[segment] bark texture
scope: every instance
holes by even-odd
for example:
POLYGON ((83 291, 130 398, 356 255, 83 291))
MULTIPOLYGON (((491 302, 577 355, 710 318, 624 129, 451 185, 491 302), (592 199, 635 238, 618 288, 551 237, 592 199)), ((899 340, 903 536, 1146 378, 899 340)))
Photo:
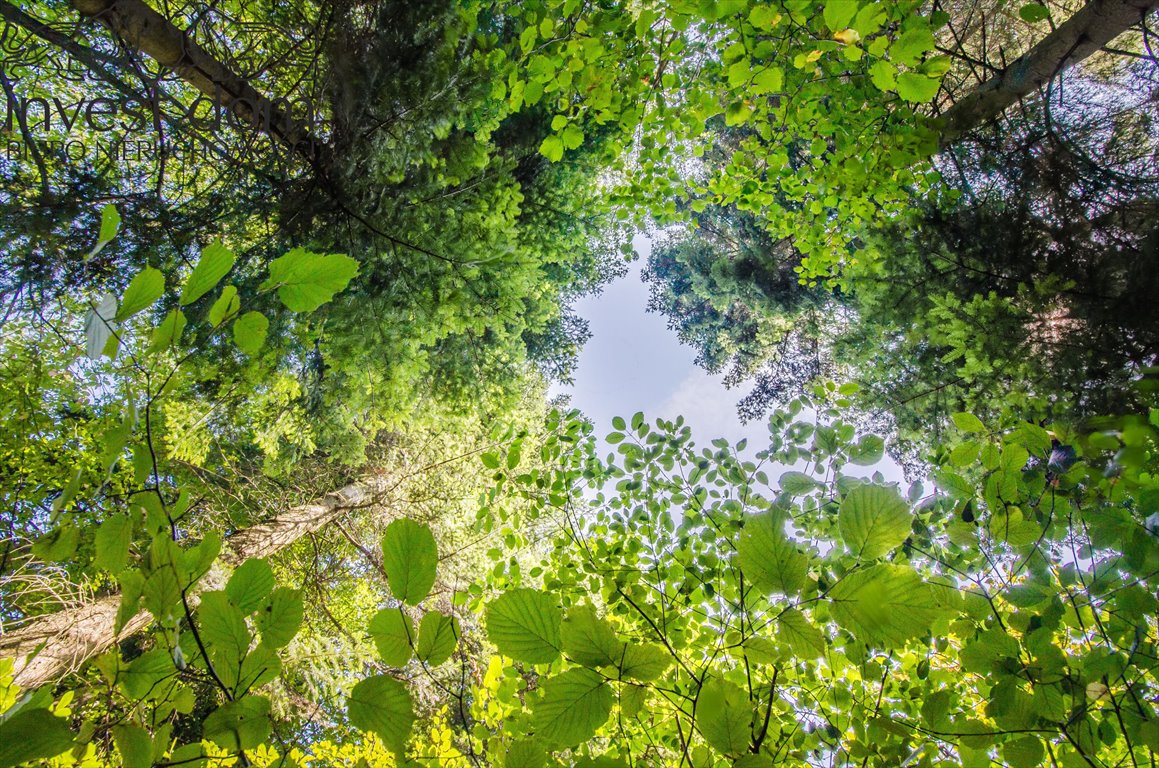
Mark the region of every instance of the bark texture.
POLYGON ((967 132, 994 119, 1024 96, 1044 86, 1061 71, 1093 54, 1159 7, 1159 0, 1090 0, 1083 7, 1024 55, 961 99, 942 115, 944 125, 940 138, 941 146, 948 146, 967 132))
MULTIPOLYGON (((21 629, 0 636, 0 658, 13 658, 15 663, 15 683, 23 689, 29 689, 53 682, 79 669, 84 662, 133 634, 146 628, 153 619, 148 612, 142 611, 128 621, 120 633, 114 631, 121 600, 119 595, 110 595, 80 606, 46 616, 21 629)), ((290 545, 303 536, 318 530, 348 511, 371 505, 386 488, 384 482, 371 485, 360 483, 349 485, 314 502, 293 508, 271 520, 230 536, 223 547, 222 560, 236 566, 247 559, 267 557, 290 545)))
POLYGON ((313 165, 324 164, 326 157, 326 145, 309 132, 309 127, 294 118, 283 106, 284 102, 273 101, 257 91, 250 83, 215 58, 184 32, 141 0, 71 0, 72 7, 85 17, 100 21, 112 31, 129 49, 144 53, 175 73, 217 104, 229 110, 246 124, 273 136, 313 165))

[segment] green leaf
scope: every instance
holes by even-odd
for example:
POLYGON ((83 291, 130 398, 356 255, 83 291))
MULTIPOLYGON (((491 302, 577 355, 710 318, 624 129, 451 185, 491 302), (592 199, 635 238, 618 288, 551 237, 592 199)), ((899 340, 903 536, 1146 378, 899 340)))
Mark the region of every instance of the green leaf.
POLYGON ((120 755, 122 768, 150 768, 153 764, 153 744, 152 739, 147 731, 139 726, 129 724, 114 726, 112 730, 113 740, 120 755))
POLYGON ((454 651, 461 633, 457 619, 436 611, 432 611, 423 616, 419 628, 418 640, 415 645, 415 656, 433 667, 441 664, 449 658, 454 651))
POLYGON ((209 321, 214 328, 218 327, 225 320, 235 315, 239 311, 240 305, 236 287, 232 285, 227 285, 223 289, 219 297, 212 306, 208 314, 209 321))
POLYGON ((906 566, 879 564, 849 574, 831 588, 827 596, 832 600, 831 613, 838 625, 848 630, 859 640, 872 646, 891 647, 903 645, 907 640, 929 633, 934 623, 946 614, 934 587, 923 581, 916 571, 906 566))
POLYGON ((875 559, 891 551, 904 542, 910 533, 913 516, 908 503, 904 500, 895 488, 877 485, 863 484, 852 488, 842 501, 838 517, 839 528, 845 544, 854 555, 861 559, 875 559))
POLYGON ((798 594, 806 584, 808 577, 809 560, 783 532, 784 518, 776 512, 767 512, 748 518, 737 542, 737 561, 747 580, 755 587, 767 593, 798 594))
POLYGON ((982 433, 986 431, 984 423, 976 416, 972 414, 963 412, 959 412, 951 415, 952 420, 959 430, 968 433, 982 433))
POLYGON ((532 737, 511 742, 504 751, 502 768, 546 768, 547 762, 547 756, 544 744, 539 740, 532 737))
POLYGON ((1044 763, 1045 751, 1040 739, 1030 734, 1007 742, 1003 745, 1002 750, 1003 755, 1010 768, 1037 768, 1044 763))
POLYGON ((931 78, 925 75, 911 72, 906 72, 899 75, 897 81, 897 90, 899 95, 907 101, 914 103, 921 103, 928 102, 936 96, 940 86, 940 80, 931 78))
POLYGON ((75 553, 79 539, 79 530, 68 522, 59 526, 47 534, 40 536, 32 545, 31 550, 33 555, 48 562, 62 562, 72 559, 75 553))
POLYGON ((202 594, 200 606, 198 612, 201 639, 209 646, 211 651, 221 654, 221 658, 232 666, 239 664, 248 651, 251 638, 243 614, 230 600, 226 593, 221 591, 210 591, 202 594))
POLYGON ((617 663, 621 657, 623 645, 617 638, 611 626, 597 615, 596 611, 588 606, 576 606, 569 611, 562 624, 561 639, 564 654, 573 662, 591 667, 605 666, 617 663))
POLYGON ((114 319, 118 322, 122 322, 150 306, 160 299, 164 290, 164 275, 158 270, 151 267, 146 267, 134 277, 125 291, 114 319))
POLYGON ((163 648, 157 648, 136 657, 118 677, 118 681, 125 695, 132 699, 142 700, 160 694, 160 683, 175 674, 177 670, 168 651, 163 648))
POLYGON ((530 663, 548 663, 558 658, 562 647, 561 634, 562 616, 555 597, 551 595, 527 588, 517 588, 506 592, 488 605, 486 615, 487 635, 501 653, 515 660, 530 663))
POLYGON ((790 608, 782 612, 777 619, 777 636, 780 641, 785 643, 796 657, 800 659, 815 659, 823 655, 826 647, 825 638, 820 630, 809 622, 805 615, 799 610, 790 608))
POLYGON ((180 305, 185 306, 195 301, 215 287, 233 267, 235 259, 234 254, 221 243, 216 242, 202 250, 199 260, 186 282, 179 300, 180 305))
POLYGON ((1046 20, 1050 18, 1050 11, 1045 5, 1038 3, 1027 3, 1020 7, 1019 12, 1020 18, 1029 23, 1035 23, 1046 20))
POLYGON ((303 599, 300 591, 286 587, 278 587, 273 593, 270 599, 257 613, 254 620, 261 637, 261 643, 274 648, 281 648, 288 644, 298 632, 304 617, 303 599))
POLYGON ((220 654, 214 656, 215 667, 223 681, 233 691, 242 693, 265 684, 277 678, 281 673, 281 663, 275 651, 265 644, 260 644, 245 655, 240 667, 232 660, 223 667, 221 663, 223 660, 220 654))
POLYGON ((245 696, 234 701, 226 702, 208 715, 204 722, 205 737, 219 746, 232 752, 256 748, 270 736, 271 726, 269 717, 270 703, 267 698, 260 696, 245 696))
POLYGON ((632 642, 625 645, 618 665, 621 677, 642 682, 650 682, 660 676, 673 662, 671 654, 661 645, 649 642, 632 642))
POLYGON ((122 571, 127 565, 133 530, 132 520, 126 515, 115 513, 101 523, 94 537, 95 556, 94 565, 115 575, 122 571))
POLYGON ((410 694, 402 683, 390 677, 380 675, 364 679, 354 687, 348 700, 348 715, 351 724, 361 730, 375 732, 387 746, 397 754, 403 753, 415 719, 410 694))
POLYGON ((607 720, 611 713, 614 698, 611 688, 597 672, 584 668, 574 668, 548 678, 542 684, 542 695, 532 706, 532 722, 537 736, 551 743, 566 746, 576 745, 592 737, 607 720))
POLYGON ((834 32, 846 29, 857 13, 858 7, 858 0, 830 0, 824 5, 823 17, 827 27, 834 32))
POLYGON ((268 562, 264 559, 252 558, 242 563, 232 574, 224 590, 234 605, 245 615, 252 613, 262 606, 276 585, 274 573, 268 562))
POLYGON ((411 619, 398 608, 385 608, 376 613, 368 625, 368 631, 378 650, 383 661, 394 667, 403 667, 410 659, 413 651, 412 647, 415 637, 415 630, 411 619))
POLYGON ((334 295, 343 290, 359 272, 358 262, 343 254, 316 254, 301 248, 297 248, 270 263, 268 279, 259 287, 263 291, 276 288, 283 304, 292 312, 311 312, 332 299, 334 295))
POLYGON ((758 664, 774 664, 781 659, 781 655, 775 642, 766 637, 755 634, 744 639, 741 645, 745 657, 758 664))
POLYGON ((33 709, 22 709, 0 724, 0 768, 8 768, 23 763, 55 757, 71 749, 73 745, 73 735, 68 719, 54 715, 45 708, 33 709))
POLYGON ((99 245, 102 245, 114 239, 118 232, 122 220, 115 206, 111 204, 107 204, 102 208, 101 223, 98 238, 99 245))
POLYGON ((928 24, 919 24, 902 33, 889 49, 889 53, 892 60, 897 63, 907 65, 915 64, 923 54, 934 49, 936 44, 928 24))
POLYGON ((546 137, 542 142, 539 148, 541 154, 552 162, 558 162, 562 159, 564 152, 564 143, 561 137, 553 134, 546 137))
POLYGON ((258 311, 251 311, 242 315, 235 320, 233 326, 233 335, 236 345, 247 355, 254 356, 260 351, 265 342, 269 325, 268 319, 258 311))
POLYGON ((697 699, 695 714, 696 725, 701 734, 712 747, 725 755, 736 756, 747 752, 752 736, 751 728, 754 709, 743 689, 733 683, 713 677, 702 686, 697 699))
POLYGON ((862 466, 870 466, 880 461, 884 455, 884 439, 876 435, 865 435, 856 442, 848 451, 848 458, 851 463, 862 466))
POLYGON ((782 474, 779 479, 780 487, 782 492, 794 496, 800 496, 812 491, 818 486, 817 482, 809 475, 805 473, 796 471, 790 471, 782 474))
POLYGON ((579 127, 573 124, 564 129, 560 136, 566 149, 575 149, 582 145, 584 138, 584 133, 579 127))
POLYGON ((784 77, 783 69, 774 66, 770 66, 758 72, 753 78, 751 91, 757 94, 778 93, 783 89, 784 77))
POLYGON ((934 729, 942 729, 949 711, 951 691, 943 689, 934 692, 926 696, 923 702, 921 710, 922 717, 928 726, 934 729))
POLYGON ((395 598, 412 605, 418 605, 427 596, 435 582, 438 562, 436 541, 429 527, 405 518, 394 520, 387 528, 382 541, 383 563, 391 591, 395 598))
POLYGON ((896 89, 897 85, 897 67, 891 63, 885 60, 878 60, 871 66, 869 71, 872 82, 880 91, 892 91, 896 89))
POLYGON ((161 351, 177 342, 180 338, 187 323, 185 315, 179 310, 171 310, 165 318, 153 331, 147 353, 151 354, 161 351))

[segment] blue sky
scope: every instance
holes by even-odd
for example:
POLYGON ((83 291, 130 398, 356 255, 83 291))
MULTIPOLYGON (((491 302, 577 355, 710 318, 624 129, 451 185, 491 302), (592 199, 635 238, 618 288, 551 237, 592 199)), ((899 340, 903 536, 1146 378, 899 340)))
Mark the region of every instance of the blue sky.
POLYGON ((640 256, 626 276, 607 286, 600 295, 584 298, 575 305, 576 313, 588 321, 593 334, 581 353, 573 387, 554 386, 552 394, 570 394, 572 404, 594 421, 599 435, 608 433, 613 415, 628 418, 637 411, 643 411, 650 421, 658 417, 673 418, 682 414, 691 427, 697 444, 706 445, 715 437, 724 437, 734 442, 747 437, 758 445, 766 436, 764 420, 742 424, 736 414, 736 405, 747 391, 744 387, 725 389, 721 376, 711 376, 694 364, 695 350, 678 342, 675 332, 668 329, 664 315, 646 312, 648 289, 639 276, 650 247, 649 239, 640 236, 633 242, 640 256))
MULTIPOLYGON (((767 446, 766 419, 742 424, 736 412, 737 402, 749 391, 746 384, 730 390, 723 385, 723 375, 710 375, 694 364, 695 350, 680 343, 662 315, 646 312, 648 288, 639 275, 652 243, 649 238, 637 237, 633 244, 640 256, 631 266, 628 274, 606 287, 599 295, 584 298, 575 305, 576 313, 588 321, 592 335, 580 355, 573 386, 552 386, 551 395, 569 394, 572 404, 593 420, 600 438, 612 430, 611 419, 618 415, 627 418, 641 410, 650 421, 684 415, 697 445, 707 446, 713 438, 723 437, 734 443, 748 437, 750 454, 767 446)), ((867 476, 880 470, 889 481, 901 481, 901 469, 888 458, 869 468, 845 466, 847 474, 867 476)))

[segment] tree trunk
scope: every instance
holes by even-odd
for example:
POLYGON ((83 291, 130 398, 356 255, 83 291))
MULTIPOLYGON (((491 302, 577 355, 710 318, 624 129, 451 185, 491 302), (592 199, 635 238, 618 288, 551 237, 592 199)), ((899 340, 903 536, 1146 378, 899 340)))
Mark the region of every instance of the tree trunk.
POLYGON ((247 81, 215 58, 185 33, 141 0, 71 0, 71 6, 83 16, 103 22, 129 49, 144 53, 175 73, 218 105, 227 108, 244 123, 274 137, 297 153, 314 167, 325 167, 326 145, 310 133, 309 127, 297 120, 280 104, 262 95, 247 81))
MULTIPOLYGON (((30 689, 52 682, 80 668, 84 662, 129 636, 147 627, 152 622, 152 616, 143 610, 128 621, 119 633, 114 631, 121 601, 119 595, 110 595, 89 603, 46 616, 21 629, 0 636, 0 657, 15 659, 15 683, 23 689, 30 689)), ((385 482, 377 481, 371 485, 358 483, 347 486, 314 502, 293 508, 272 520, 238 532, 227 539, 221 559, 236 566, 247 559, 267 557, 290 545, 305 535, 318 530, 346 511, 370 506, 386 488, 385 482)))
POLYGON ((1024 55, 957 102, 941 116, 944 124, 940 138, 941 147, 950 145, 964 134, 996 118, 1005 110, 1023 97, 1044 86, 1064 69, 1083 60, 1140 21, 1159 6, 1159 0, 1091 0, 1024 55))

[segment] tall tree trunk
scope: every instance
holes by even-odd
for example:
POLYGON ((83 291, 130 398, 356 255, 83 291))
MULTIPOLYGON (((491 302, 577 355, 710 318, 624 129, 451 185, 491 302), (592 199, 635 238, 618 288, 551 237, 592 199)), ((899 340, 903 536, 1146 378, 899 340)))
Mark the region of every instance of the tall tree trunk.
MULTIPOLYGON (((110 595, 89 603, 43 617, 20 629, 0 636, 0 657, 15 659, 15 683, 26 690, 50 683, 79 668, 84 662, 122 640, 148 626, 153 619, 145 610, 132 617, 119 632, 114 631, 121 601, 119 595, 110 595)), ((372 505, 386 488, 385 482, 377 481, 372 484, 352 484, 313 502, 292 509, 268 522, 240 531, 227 539, 222 557, 225 562, 236 565, 250 558, 267 557, 290 545, 305 535, 317 531, 347 511, 372 505)))
POLYGON ((967 132, 993 120, 1021 98, 1042 87, 1064 69, 1085 59, 1159 7, 1159 0, 1090 0, 1083 7, 1024 55, 957 102, 941 116, 944 122, 940 138, 941 147, 949 146, 967 132))
POLYGON ((261 94, 245 79, 216 59, 184 32, 141 0, 71 0, 71 6, 83 16, 103 22, 129 49, 144 53, 175 73, 218 105, 226 108, 245 123, 274 137, 297 153, 314 167, 326 167, 327 146, 311 134, 308 127, 294 117, 278 103, 261 94))

